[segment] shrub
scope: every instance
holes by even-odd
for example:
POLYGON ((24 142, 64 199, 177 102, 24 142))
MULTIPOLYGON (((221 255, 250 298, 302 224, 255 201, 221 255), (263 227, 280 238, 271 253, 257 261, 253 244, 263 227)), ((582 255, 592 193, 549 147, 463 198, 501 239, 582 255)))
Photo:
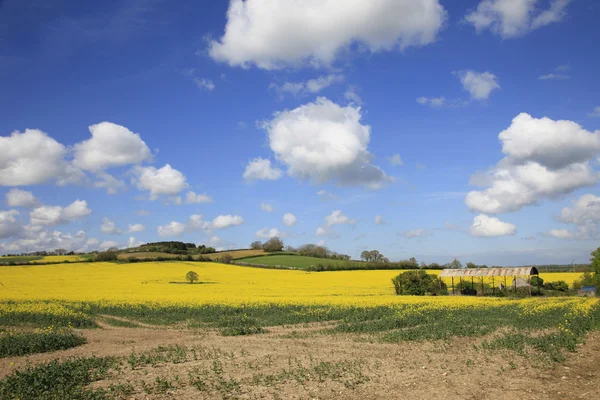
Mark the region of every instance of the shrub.
POLYGON ((590 272, 586 272, 577 280, 573 283, 573 288, 576 289, 580 289, 584 286, 593 286, 597 283, 595 278, 590 272))
POLYGON ((447 285, 439 278, 436 275, 428 274, 424 271, 416 270, 402 273, 392 279, 397 295, 435 295, 447 293, 447 285))
POLYGON ((96 255, 95 260, 96 261, 104 262, 108 262, 117 261, 118 257, 118 253, 115 251, 106 250, 108 251, 101 252, 96 255))
POLYGON ((544 280, 538 276, 535 276, 535 275, 531 277, 530 282, 531 286, 535 288, 540 287, 544 287, 544 280))
POLYGON ((476 296, 477 294, 477 290, 471 287, 467 286, 468 287, 462 287, 464 288, 460 291, 462 295, 476 296))
POLYGON ((232 257, 230 254, 226 254, 221 257, 221 262, 225 264, 230 264, 233 259, 233 255, 232 257))
POLYGON ((568 285, 565 281, 561 280, 558 281, 550 282, 545 283, 545 288, 549 290, 553 290, 557 291, 566 292, 570 289, 568 285))

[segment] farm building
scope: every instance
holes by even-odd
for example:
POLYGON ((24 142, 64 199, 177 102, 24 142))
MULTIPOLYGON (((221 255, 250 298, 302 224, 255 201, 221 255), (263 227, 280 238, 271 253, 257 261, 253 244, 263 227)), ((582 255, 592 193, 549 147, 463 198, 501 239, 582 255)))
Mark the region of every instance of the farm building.
POLYGON ((489 277, 488 281, 491 281, 491 287, 492 293, 495 293, 497 282, 500 289, 508 288, 508 278, 513 277, 511 284, 516 291, 516 287, 527 286, 531 296, 531 276, 538 276, 539 273, 536 267, 518 267, 514 268, 472 268, 450 269, 441 270, 440 277, 452 277, 452 294, 456 294, 455 287, 455 278, 458 278, 457 286, 458 284, 459 293, 463 291, 463 286, 467 287, 470 280, 471 289, 475 290, 475 279, 476 277, 481 289, 481 296, 485 293, 484 279, 489 277), (467 283, 463 283, 466 279, 467 283))

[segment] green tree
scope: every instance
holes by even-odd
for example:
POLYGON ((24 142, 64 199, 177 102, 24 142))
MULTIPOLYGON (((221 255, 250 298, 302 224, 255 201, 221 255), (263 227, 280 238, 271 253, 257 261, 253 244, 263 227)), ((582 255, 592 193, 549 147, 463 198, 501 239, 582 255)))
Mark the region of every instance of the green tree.
POLYGON ((363 260, 368 262, 371 261, 371 252, 366 250, 363 250, 360 256, 363 260))
POLYGON ((280 251, 283 249, 284 245, 283 241, 277 237, 273 237, 266 241, 263 245, 263 250, 267 252, 271 252, 280 251))
POLYGON ((196 280, 197 282, 199 278, 197 273, 193 271, 188 271, 185 277, 187 281, 189 281, 190 284, 193 284, 196 280))
POLYGON ((432 274, 428 274, 422 270, 416 270, 404 272, 392 279, 397 295, 435 295, 447 293, 447 286, 440 278, 432 274))
POLYGON ((590 258, 591 264, 591 269, 595 272, 596 276, 600 275, 600 247, 590 253, 592 257, 590 258))
POLYGON ((253 241, 250 246, 252 250, 261 250, 263 247, 262 243, 259 241, 253 241))

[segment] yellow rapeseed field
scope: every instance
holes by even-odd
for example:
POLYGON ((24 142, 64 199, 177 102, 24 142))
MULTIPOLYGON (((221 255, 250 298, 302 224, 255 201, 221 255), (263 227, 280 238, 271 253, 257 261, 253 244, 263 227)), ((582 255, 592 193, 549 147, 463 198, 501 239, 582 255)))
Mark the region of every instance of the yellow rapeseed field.
POLYGON ((76 255, 59 255, 55 256, 44 256, 42 259, 33 261, 31 261, 35 263, 56 262, 62 262, 66 261, 73 262, 81 261, 82 260, 80 256, 76 255))
MULTIPOLYGON (((423 297, 395 296, 391 279, 400 272, 391 270, 363 271, 311 272, 295 270, 278 270, 244 267, 212 263, 182 262, 146 262, 126 264, 102 263, 76 263, 49 265, 0 267, 0 300, 41 300, 50 299, 80 301, 107 301, 129 303, 146 303, 150 302, 200 304, 240 304, 257 303, 347 305, 370 306, 404 303, 423 303, 423 297), (198 273, 200 283, 192 285, 185 283, 185 275, 190 269, 198 273)), ((478 304, 499 302, 503 299, 464 297, 439 297, 429 299, 433 302, 447 304, 478 304)), ((545 280, 565 280, 570 284, 581 274, 575 273, 541 274, 545 280)))

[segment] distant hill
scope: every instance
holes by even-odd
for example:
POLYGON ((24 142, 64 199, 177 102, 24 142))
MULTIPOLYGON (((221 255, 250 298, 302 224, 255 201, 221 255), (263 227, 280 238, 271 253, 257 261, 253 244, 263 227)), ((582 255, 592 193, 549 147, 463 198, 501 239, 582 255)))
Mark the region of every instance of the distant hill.
MULTIPOLYGON (((213 260, 217 260, 225 255, 231 255, 233 259, 237 259, 252 256, 258 256, 266 253, 262 250, 256 250, 242 249, 240 250, 235 250, 216 252, 208 254, 202 254, 190 252, 184 255, 191 255, 195 258, 200 257, 200 256, 209 258, 213 260)), ((176 258, 185 254, 178 254, 162 252, 146 251, 137 251, 129 252, 119 253, 118 258, 121 260, 126 260, 131 257, 134 257, 138 259, 150 259, 163 258, 167 259, 176 258)))
POLYGON ((318 264, 330 264, 328 265, 338 264, 343 265, 348 264, 348 260, 341 260, 321 258, 297 255, 281 254, 268 255, 268 252, 266 255, 255 257, 246 257, 242 259, 238 259, 237 261, 252 264, 274 266, 282 266, 301 269, 305 269, 312 266, 316 266, 318 264))

